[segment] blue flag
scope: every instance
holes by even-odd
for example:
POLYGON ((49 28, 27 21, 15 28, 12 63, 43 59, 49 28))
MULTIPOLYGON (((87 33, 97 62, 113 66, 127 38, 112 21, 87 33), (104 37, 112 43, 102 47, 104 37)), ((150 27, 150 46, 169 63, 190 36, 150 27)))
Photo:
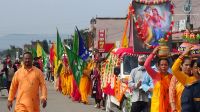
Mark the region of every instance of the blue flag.
POLYGON ((89 56, 89 52, 85 46, 83 39, 77 27, 76 27, 79 39, 79 55, 85 62, 87 60, 89 56))

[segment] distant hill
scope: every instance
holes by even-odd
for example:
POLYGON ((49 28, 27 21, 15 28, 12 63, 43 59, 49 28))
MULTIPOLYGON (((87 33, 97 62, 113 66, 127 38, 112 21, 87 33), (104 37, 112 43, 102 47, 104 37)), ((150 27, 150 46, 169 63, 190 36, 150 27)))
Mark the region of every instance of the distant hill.
MULTIPOLYGON (((0 38, 0 51, 10 48, 10 45, 15 45, 17 47, 23 47, 24 44, 30 44, 32 40, 33 41, 39 40, 43 41, 41 40, 47 40, 47 41, 51 40, 52 41, 56 41, 56 34, 10 34, 2 36, 0 38)), ((65 34, 60 34, 61 38, 64 39, 69 38, 69 35, 65 34)))

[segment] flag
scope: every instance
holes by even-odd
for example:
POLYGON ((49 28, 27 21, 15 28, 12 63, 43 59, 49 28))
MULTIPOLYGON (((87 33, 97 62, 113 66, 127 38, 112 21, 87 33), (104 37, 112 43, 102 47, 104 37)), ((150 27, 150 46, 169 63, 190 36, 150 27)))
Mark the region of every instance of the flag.
MULTIPOLYGON (((128 15, 124 26, 124 30, 121 43, 121 47, 126 48, 128 48, 130 44, 133 44, 130 42, 130 38, 127 37, 127 34, 128 26, 132 27, 131 26, 133 25, 128 25, 132 23, 130 22, 131 18, 132 10, 132 5, 130 4, 128 11, 128 15)), ((132 32, 132 28, 130 31, 129 29, 129 34, 131 30, 132 32)))
POLYGON ((66 51, 68 58, 68 62, 73 73, 74 78, 78 86, 80 84, 80 80, 82 76, 84 67, 85 67, 86 63, 86 62, 82 60, 79 56, 74 53, 72 52, 74 51, 72 51, 66 47, 66 51))
POLYGON ((125 34, 122 39, 122 45, 120 45, 124 48, 128 48, 128 39, 126 34, 125 34))
POLYGON ((126 48, 128 48, 128 44, 129 44, 127 36, 127 31, 129 20, 129 18, 126 19, 125 28, 123 34, 121 45, 121 47, 126 48))
POLYGON ((59 34, 58 29, 57 31, 57 59, 60 60, 64 52, 64 48, 60 37, 59 34))
POLYGON ((37 45, 37 57, 42 57, 43 62, 42 60, 43 68, 43 70, 46 70, 47 66, 47 62, 48 60, 47 55, 43 48, 42 47, 38 42, 37 45))
POLYGON ((30 52, 32 53, 32 57, 34 58, 37 57, 37 53, 36 49, 32 47, 30 52))
POLYGON ((77 31, 75 29, 74 35, 73 44, 73 48, 72 48, 74 53, 77 54, 78 54, 79 46, 79 39, 77 31))
POLYGON ((37 57, 43 56, 42 55, 42 49, 43 49, 41 45, 38 43, 36 45, 37 53, 37 57))
POLYGON ((55 59, 56 55, 55 44, 53 43, 50 49, 50 53, 49 60, 51 64, 52 66, 55 59))
POLYGON ((85 46, 82 36, 79 31, 77 27, 76 27, 78 35, 79 43, 79 55, 85 62, 87 60, 89 56, 89 52, 85 46))
POLYGON ((42 53, 43 65, 43 70, 46 71, 47 67, 47 62, 48 60, 46 52, 45 53, 44 49, 42 49, 42 53))

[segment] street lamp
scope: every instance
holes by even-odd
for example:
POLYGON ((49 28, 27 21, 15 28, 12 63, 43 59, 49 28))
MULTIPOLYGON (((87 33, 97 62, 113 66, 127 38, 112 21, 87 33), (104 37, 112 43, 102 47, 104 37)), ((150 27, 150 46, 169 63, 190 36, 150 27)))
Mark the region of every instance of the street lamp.
POLYGON ((184 6, 184 11, 187 15, 186 28, 189 30, 191 30, 192 26, 190 23, 190 15, 192 8, 191 0, 186 0, 186 2, 184 6))

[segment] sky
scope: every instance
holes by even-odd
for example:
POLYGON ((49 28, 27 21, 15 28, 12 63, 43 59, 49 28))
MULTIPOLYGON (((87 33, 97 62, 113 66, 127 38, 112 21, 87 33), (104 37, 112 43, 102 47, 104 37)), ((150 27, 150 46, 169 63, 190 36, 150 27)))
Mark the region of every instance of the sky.
MULTIPOLYGON (((68 35, 73 34, 76 25, 79 29, 89 28, 92 17, 125 17, 127 13, 130 0, 0 0, 0 42, 2 41, 4 44, 3 45, 0 43, 0 49, 5 48, 7 39, 1 39, 6 37, 4 35, 13 34, 56 34, 56 29, 58 27, 59 33, 68 35), (6 40, 4 43, 2 40, 6 40)), ((15 44, 18 45, 17 41, 15 44)))

